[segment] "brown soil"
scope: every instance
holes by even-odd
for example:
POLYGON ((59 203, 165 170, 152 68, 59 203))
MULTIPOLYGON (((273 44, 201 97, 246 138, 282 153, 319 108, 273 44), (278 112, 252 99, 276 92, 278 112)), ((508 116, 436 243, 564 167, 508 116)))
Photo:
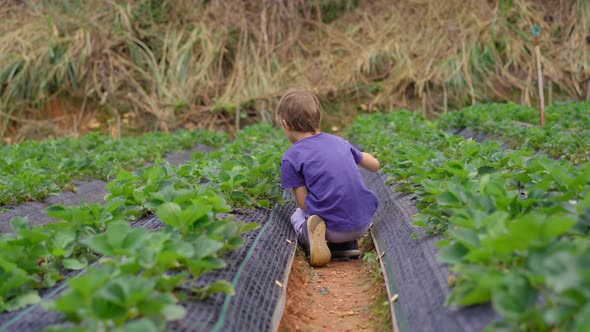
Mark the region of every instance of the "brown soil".
MULTIPOLYGON (((117 138, 142 134, 148 131, 163 129, 154 127, 155 119, 138 112, 129 112, 119 115, 102 110, 96 105, 86 105, 77 99, 53 98, 46 102, 42 108, 25 111, 18 117, 11 117, 11 121, 6 129, 4 136, 0 136, 0 143, 11 144, 19 143, 27 139, 32 139, 40 141, 62 137, 79 137, 92 132, 97 132, 117 138)), ((205 129, 225 132, 231 135, 235 135, 235 124, 234 115, 227 111, 211 112, 200 111, 187 118, 177 118, 174 124, 166 125, 167 131, 182 129, 192 130, 199 129, 205 129)), ((240 121, 240 128, 262 121, 254 109, 241 110, 246 117, 240 121)))
POLYGON ((311 268, 302 252, 299 250, 294 260, 288 283, 286 307, 278 332, 303 331, 374 331, 378 329, 372 321, 374 315, 371 311, 371 306, 376 299, 370 278, 367 273, 367 269, 361 259, 346 261, 333 261, 323 268, 311 268))

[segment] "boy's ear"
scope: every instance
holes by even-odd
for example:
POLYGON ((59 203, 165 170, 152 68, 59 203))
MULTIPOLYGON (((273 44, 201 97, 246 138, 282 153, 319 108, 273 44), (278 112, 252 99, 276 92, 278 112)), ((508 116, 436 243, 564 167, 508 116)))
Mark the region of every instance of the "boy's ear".
POLYGON ((280 121, 282 122, 281 123, 283 127, 289 131, 291 131, 291 129, 288 125, 284 119, 280 121))

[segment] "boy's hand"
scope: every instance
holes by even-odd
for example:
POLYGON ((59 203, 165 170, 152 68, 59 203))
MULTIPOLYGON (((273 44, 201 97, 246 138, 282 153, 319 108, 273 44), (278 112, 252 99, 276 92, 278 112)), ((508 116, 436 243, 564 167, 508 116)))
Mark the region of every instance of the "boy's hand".
POLYGON ((378 160, 370 154, 365 152, 362 152, 363 157, 359 165, 369 171, 374 172, 378 171, 380 168, 380 164, 378 160))

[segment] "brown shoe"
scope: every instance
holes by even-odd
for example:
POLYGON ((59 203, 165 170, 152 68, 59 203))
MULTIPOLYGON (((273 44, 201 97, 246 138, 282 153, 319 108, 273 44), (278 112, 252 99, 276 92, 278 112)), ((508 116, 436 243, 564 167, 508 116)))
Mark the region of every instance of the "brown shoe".
POLYGON ((306 228, 304 231, 308 237, 309 243, 309 251, 310 265, 314 267, 320 267, 328 264, 331 260, 331 253, 327 245, 325 237, 326 231, 326 225, 323 219, 316 215, 311 215, 306 222, 306 228))

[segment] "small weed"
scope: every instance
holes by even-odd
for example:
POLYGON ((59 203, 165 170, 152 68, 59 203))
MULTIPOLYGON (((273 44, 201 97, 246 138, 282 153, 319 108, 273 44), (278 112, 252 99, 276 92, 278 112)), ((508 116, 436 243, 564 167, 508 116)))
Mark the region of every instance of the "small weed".
POLYGON ((385 285, 382 273, 382 268, 375 250, 374 244, 368 232, 359 241, 359 247, 363 253, 362 260, 365 263, 364 266, 371 282, 371 296, 372 302, 370 308, 371 313, 374 315, 373 324, 374 331, 386 331, 391 330, 392 324, 391 315, 387 291, 385 285))

